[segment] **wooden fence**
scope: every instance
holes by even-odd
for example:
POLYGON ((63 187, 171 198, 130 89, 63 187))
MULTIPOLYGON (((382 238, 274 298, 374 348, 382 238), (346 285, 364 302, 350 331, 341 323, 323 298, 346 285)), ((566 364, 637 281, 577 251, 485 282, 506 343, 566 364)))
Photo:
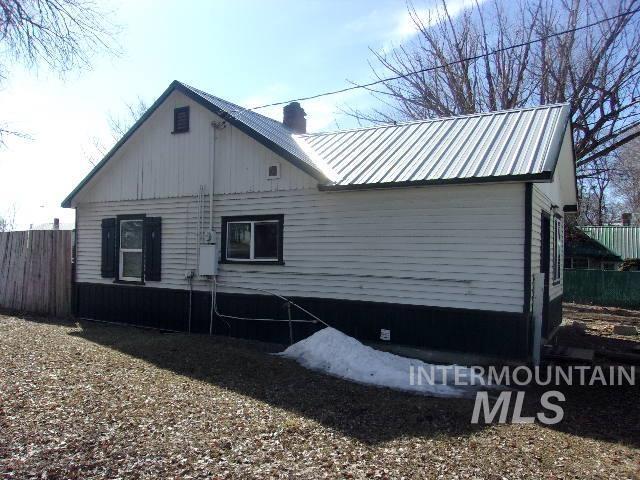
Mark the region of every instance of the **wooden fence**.
POLYGON ((67 230, 27 231, 0 233, 0 307, 13 310, 63 317, 71 314, 72 270, 72 231, 67 230))
POLYGON ((572 302, 608 306, 613 306, 629 308, 640 308, 640 272, 634 271, 588 270, 572 270, 564 269, 564 286, 563 299, 572 302))

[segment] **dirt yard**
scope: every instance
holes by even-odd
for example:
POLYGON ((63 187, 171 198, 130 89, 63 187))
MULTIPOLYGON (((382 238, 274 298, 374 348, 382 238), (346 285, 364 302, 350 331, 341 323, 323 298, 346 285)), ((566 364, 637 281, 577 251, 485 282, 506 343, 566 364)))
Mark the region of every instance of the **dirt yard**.
POLYGON ((566 303, 563 309, 564 315, 563 324, 558 333, 557 340, 565 345, 593 349, 596 354, 606 351, 619 353, 640 355, 640 335, 631 336, 619 335, 614 332, 614 327, 618 325, 634 326, 640 333, 640 311, 628 310, 612 307, 601 307, 566 303))
MULTIPOLYGON (((311 372, 292 362, 270 355, 255 344, 224 338, 163 333, 96 323, 19 318, 0 315, 0 478, 74 479, 79 478, 450 478, 516 479, 521 478, 640 478, 640 398, 638 387, 618 388, 591 387, 566 389, 565 420, 553 428, 538 424, 470 425, 473 400, 434 399, 357 385, 311 372)), ((539 411, 536 395, 528 395, 528 413, 539 411)))

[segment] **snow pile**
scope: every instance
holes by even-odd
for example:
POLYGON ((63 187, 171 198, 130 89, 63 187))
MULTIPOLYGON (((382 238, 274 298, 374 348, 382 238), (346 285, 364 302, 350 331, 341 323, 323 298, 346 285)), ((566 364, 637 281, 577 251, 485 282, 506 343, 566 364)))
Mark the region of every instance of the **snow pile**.
MULTIPOLYGON (((454 379, 454 366, 435 365, 373 349, 333 328, 328 327, 303 340, 292 345, 278 355, 298 361, 304 367, 355 382, 434 396, 459 397, 469 395, 470 387, 453 385, 454 379), (421 368, 432 374, 433 381, 427 382, 424 376, 418 382, 418 372, 421 368)), ((472 370, 464 367, 455 367, 458 371, 458 375, 472 375, 472 370)))

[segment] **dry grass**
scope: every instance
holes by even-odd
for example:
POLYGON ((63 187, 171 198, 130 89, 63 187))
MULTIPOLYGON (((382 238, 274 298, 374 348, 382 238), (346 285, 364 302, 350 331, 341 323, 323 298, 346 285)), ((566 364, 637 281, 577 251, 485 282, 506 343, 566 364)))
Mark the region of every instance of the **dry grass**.
MULTIPOLYGON (((361 386, 310 372, 287 360, 269 355, 251 343, 231 339, 163 333, 94 323, 72 323, 0 316, 0 476, 7 478, 467 478, 638 478, 640 441, 638 389, 578 389, 567 391, 566 419, 556 430, 539 424, 474 426, 469 423, 473 401, 434 399, 361 386)), ((534 395, 528 409, 537 410, 534 395)))

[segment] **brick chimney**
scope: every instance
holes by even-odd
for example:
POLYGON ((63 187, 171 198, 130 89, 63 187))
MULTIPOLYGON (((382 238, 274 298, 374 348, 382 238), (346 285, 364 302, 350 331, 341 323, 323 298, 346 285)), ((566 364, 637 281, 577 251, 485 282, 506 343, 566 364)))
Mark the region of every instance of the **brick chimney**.
POLYGON ((631 213, 623 213, 622 216, 622 225, 625 226, 629 226, 631 225, 632 215, 631 213))
POLYGON ((292 130, 297 133, 306 133, 306 114, 304 110, 298 102, 293 102, 283 107, 283 124, 292 130))

